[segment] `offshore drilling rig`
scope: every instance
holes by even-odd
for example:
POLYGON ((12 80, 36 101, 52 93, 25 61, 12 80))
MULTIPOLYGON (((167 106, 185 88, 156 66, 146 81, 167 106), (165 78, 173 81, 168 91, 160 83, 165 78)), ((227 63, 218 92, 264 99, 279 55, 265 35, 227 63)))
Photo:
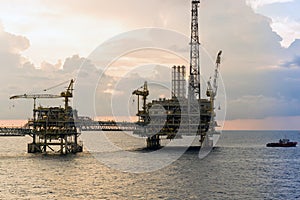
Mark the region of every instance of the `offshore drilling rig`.
POLYGON ((215 118, 214 103, 218 87, 217 82, 222 51, 218 52, 215 71, 213 85, 208 80, 208 87, 206 92, 207 98, 201 98, 200 75, 200 70, 199 49, 200 45, 199 40, 198 17, 198 9, 200 1, 196 0, 192 0, 191 27, 190 50, 190 63, 188 83, 186 85, 186 71, 185 66, 173 66, 172 79, 172 93, 170 99, 162 98, 147 103, 147 97, 149 93, 147 82, 145 82, 143 87, 133 91, 132 95, 137 95, 138 103, 138 110, 137 114, 138 118, 137 124, 140 127, 133 133, 147 137, 147 147, 150 148, 155 149, 160 147, 160 137, 165 135, 168 139, 179 138, 183 135, 199 135, 201 140, 199 140, 201 147, 204 141, 209 142, 212 146, 212 140, 208 139, 216 132, 215 129, 216 123, 215 118), (140 109, 140 98, 143 103, 140 109))
POLYGON ((74 80, 72 79, 69 84, 66 90, 60 93, 60 95, 46 94, 31 94, 15 95, 10 97, 10 99, 17 99, 19 98, 34 99, 33 118, 28 121, 27 125, 30 130, 30 134, 29 134, 32 138, 32 143, 28 143, 28 153, 40 153, 47 152, 47 148, 54 152, 59 152, 63 154, 82 152, 83 148, 82 144, 78 143, 78 139, 80 132, 75 126, 75 121, 77 117, 78 119, 77 113, 69 104, 69 98, 73 98, 73 86, 74 80), (64 107, 44 107, 40 106, 36 109, 36 98, 64 98, 64 107))

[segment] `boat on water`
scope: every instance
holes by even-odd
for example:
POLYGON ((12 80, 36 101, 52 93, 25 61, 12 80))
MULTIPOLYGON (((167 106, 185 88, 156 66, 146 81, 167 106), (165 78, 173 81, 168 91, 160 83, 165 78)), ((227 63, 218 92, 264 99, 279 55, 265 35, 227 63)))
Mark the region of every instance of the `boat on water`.
POLYGON ((265 146, 270 147, 295 147, 297 144, 297 142, 292 142, 288 139, 280 139, 278 143, 269 143, 265 146))

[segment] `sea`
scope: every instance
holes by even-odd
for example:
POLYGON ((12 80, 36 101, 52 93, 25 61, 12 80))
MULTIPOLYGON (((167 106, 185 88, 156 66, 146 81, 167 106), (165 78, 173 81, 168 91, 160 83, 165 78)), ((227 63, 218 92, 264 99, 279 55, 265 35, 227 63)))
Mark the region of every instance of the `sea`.
MULTIPOLYGON (((136 162, 129 157, 125 158, 111 152, 97 152, 97 148, 89 150, 85 147, 83 153, 65 155, 49 154, 27 154, 27 144, 31 141, 31 137, 0 137, 0 199, 25 199, 52 199, 80 200, 116 199, 120 200, 133 199, 164 199, 173 200, 192 199, 196 200, 203 199, 211 200, 216 199, 222 200, 226 199, 247 200, 260 199, 281 200, 300 199, 300 146, 288 148, 276 148, 266 147, 267 142, 276 142, 280 139, 286 137, 291 140, 300 142, 300 131, 223 131, 216 145, 206 157, 199 158, 199 148, 193 148, 183 151, 182 155, 170 162, 161 159, 160 167, 151 169, 152 163, 144 171, 124 170, 117 163, 125 161, 134 165, 136 162), (106 164, 110 160, 117 165, 106 164), (104 160, 98 159, 105 156, 104 160)), ((138 138, 127 134, 123 135, 117 132, 105 132, 98 135, 104 134, 119 147, 119 151, 125 151, 146 158, 148 154, 154 153, 157 158, 169 155, 162 151, 149 152, 143 148, 145 144, 144 138, 138 138)), ((168 147, 168 153, 182 151, 182 147, 168 147)), ((94 133, 89 133, 92 137, 96 137, 94 133)), ((99 144, 96 141, 93 145, 99 144)))

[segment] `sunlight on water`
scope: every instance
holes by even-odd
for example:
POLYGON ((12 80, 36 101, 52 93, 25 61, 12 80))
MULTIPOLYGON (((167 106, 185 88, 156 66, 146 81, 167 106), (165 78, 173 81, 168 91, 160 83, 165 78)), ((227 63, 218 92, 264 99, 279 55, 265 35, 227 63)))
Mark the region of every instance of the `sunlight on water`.
MULTIPOLYGON (((291 148, 265 148, 266 143, 276 141, 286 135, 292 140, 300 142, 300 132, 288 132, 284 133, 274 131, 258 132, 224 131, 215 149, 201 161, 198 157, 199 150, 189 150, 177 160, 171 164, 157 171, 137 174, 123 172, 108 167, 94 158, 94 156, 86 151, 78 154, 65 156, 55 155, 26 154, 29 137, 0 137, 0 199, 40 199, 44 198, 53 199, 196 199, 295 199, 300 198, 300 175, 299 171, 300 159, 299 147, 291 148)), ((127 137, 128 141, 121 141, 115 138, 115 142, 120 147, 143 154, 140 150, 133 150, 141 147, 145 144, 143 139, 127 137)), ((117 165, 119 157, 109 157, 106 153, 107 159, 114 160, 117 165)), ((133 162, 128 158, 121 158, 129 162, 133 162)), ((115 137, 111 134, 110 138, 115 137)))

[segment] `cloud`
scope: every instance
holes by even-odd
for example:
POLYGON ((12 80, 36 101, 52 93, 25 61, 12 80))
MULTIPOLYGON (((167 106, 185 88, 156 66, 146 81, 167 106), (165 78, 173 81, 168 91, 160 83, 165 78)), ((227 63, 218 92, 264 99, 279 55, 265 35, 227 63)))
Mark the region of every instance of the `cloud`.
POLYGON ((52 64, 48 62, 44 61, 41 63, 40 68, 44 71, 48 72, 49 73, 51 71, 56 71, 61 69, 62 65, 61 60, 57 60, 59 61, 55 64, 52 64))
POLYGON ((225 126, 224 129, 227 130, 297 130, 297 132, 300 128, 299 122, 300 120, 300 116, 285 116, 283 117, 269 117, 262 119, 246 119, 228 120, 225 122, 225 126))
POLYGON ((0 52, 7 52, 13 54, 19 54, 25 50, 30 46, 29 40, 25 37, 17 35, 12 34, 4 31, 3 27, 1 25, 0 28, 0 33, 1 31, 0 38, 0 52))
POLYGON ((235 99, 229 100, 228 105, 228 113, 227 118, 228 120, 243 119, 261 119, 266 118, 272 116, 295 116, 299 115, 300 111, 300 99, 290 99, 286 97, 282 96, 273 97, 261 95, 255 96, 247 95, 249 96, 243 96, 239 98, 235 99))
POLYGON ((21 67, 26 61, 26 59, 21 55, 23 51, 27 49, 30 45, 30 44, 29 40, 25 37, 17 35, 12 34, 5 31, 1 25, 0 26, 0 55, 1 67, 2 73, 13 69, 11 68, 21 67))
POLYGON ((80 69, 80 68, 84 63, 86 60, 85 58, 81 57, 78 55, 73 55, 73 56, 66 58, 64 63, 63 66, 63 70, 67 72, 70 72, 80 69))
MULTIPOLYGON (((87 115, 111 115, 111 98, 117 104, 116 109, 125 108, 130 104, 132 113, 136 113, 136 106, 132 104, 132 99, 130 92, 142 85, 146 79, 150 82, 158 81, 164 85, 170 84, 169 77, 169 70, 160 66, 168 66, 179 65, 180 59, 175 59, 166 52, 154 52, 150 50, 142 52, 131 52, 112 64, 111 74, 104 74, 103 70, 115 55, 121 55, 124 50, 138 47, 150 38, 161 38, 157 42, 162 48, 171 49, 188 57, 189 49, 188 41, 178 41, 179 45, 169 45, 170 34, 155 34, 154 32, 143 35, 136 34, 129 40, 124 40, 118 45, 110 43, 109 51, 93 53, 89 56, 79 56, 82 48, 87 52, 104 41, 119 33, 137 28, 150 27, 173 29, 189 37, 190 25, 190 2, 178 0, 158 1, 147 1, 136 0, 117 2, 89 0, 91 1, 74 1, 71 8, 68 1, 43 1, 40 5, 47 10, 44 17, 42 12, 36 11, 34 17, 38 16, 49 23, 40 26, 38 20, 29 30, 38 32, 32 32, 33 41, 25 37, 7 33, 3 30, 4 37, 0 36, 0 42, 2 50, 0 55, 1 67, 5 73, 1 77, 0 84, 5 85, 0 91, 0 99, 2 107, 0 118, 26 118, 31 115, 31 102, 17 101, 15 111, 8 110, 9 104, 8 95, 30 92, 39 92, 46 88, 76 76, 74 96, 74 107, 78 109, 80 114, 87 115), (43 63, 39 66, 29 58, 22 56, 35 45, 35 56, 46 55, 43 63), (124 71, 125 79, 120 79, 120 71, 124 71), (58 30, 63 30, 64 34, 54 34, 58 30), (50 31, 45 39, 43 31, 50 31), (111 31, 102 27, 112 27, 111 31), (141 68, 132 71, 137 65, 141 68), (61 51, 65 54, 56 54, 61 51)), ((298 53, 300 49, 300 44, 297 40, 287 49, 281 47, 282 38, 271 27, 272 22, 270 18, 254 13, 252 8, 246 5, 245 1, 227 0, 200 1, 200 37, 202 50, 201 61, 202 66, 214 61, 216 53, 221 49, 223 50, 221 73, 226 87, 228 102, 228 119, 247 118, 262 118, 275 115, 283 116, 300 114, 298 107, 298 98, 299 84, 290 84, 296 81, 300 74, 295 68, 289 66, 299 66, 298 53), (275 66, 270 69, 265 66, 275 66)), ((161 87, 151 85, 149 101, 169 92, 161 87)), ((270 1, 252 1, 258 7, 272 2, 270 1)), ((123 114, 128 111, 117 110, 123 114)), ((210 71, 206 76, 212 76, 210 71)), ((54 92, 61 92, 60 88, 54 92)))
POLYGON ((293 41, 300 37, 300 33, 299 14, 296 8, 300 6, 299 1, 293 1, 295 0, 287 1, 261 1, 257 0, 255 1, 247 1, 249 5, 253 8, 255 12, 270 18, 272 21, 271 26, 273 31, 279 34, 282 38, 281 45, 287 49, 293 41))
MULTIPOLYGON (((9 96, 17 94, 35 94, 44 93, 44 89, 48 88, 76 77, 79 69, 83 67, 83 72, 87 71, 92 74, 98 72, 94 64, 91 63, 88 59, 75 55, 67 58, 63 61, 59 60, 55 64, 45 61, 38 66, 36 66, 31 62, 29 58, 24 57, 23 54, 30 46, 29 40, 24 36, 12 34, 7 32, 1 27, 0 32, 0 59, 1 65, 0 84, 4 86, 0 90, 0 119, 26 119, 31 116, 32 108, 32 101, 27 99, 13 100, 9 100, 9 96)), ((57 100, 51 99, 45 100, 39 99, 38 102, 45 106, 54 105, 61 105, 61 99, 57 100)), ((58 88, 53 89, 48 93, 56 94, 60 94, 61 91, 65 89, 65 85, 58 88)))
POLYGON ((281 45, 286 48, 290 46, 297 38, 300 38, 300 24, 298 21, 291 19, 288 17, 280 18, 282 17, 275 17, 277 18, 273 18, 271 26, 273 30, 279 34, 283 39, 281 42, 281 45))
MULTIPOLYGON (((282 50, 280 45, 281 37, 273 31, 270 26, 271 22, 269 18, 256 14, 242 1, 225 0, 225 1, 213 1, 203 3, 201 10, 201 15, 204 16, 200 18, 201 35, 200 36, 202 42, 202 46, 208 50, 208 52, 218 52, 219 49, 222 49, 224 53, 223 56, 228 68, 243 68, 243 70, 248 70, 252 71, 253 67, 272 63, 273 61, 282 50)), ((227 71, 234 74, 233 70, 227 71)))
POLYGON ((0 17, 11 32, 24 33, 30 40, 33 45, 24 53, 31 58, 33 63, 37 65, 44 61, 54 63, 59 59, 63 59, 74 54, 78 54, 86 56, 100 43, 119 33, 137 28, 152 27, 167 27, 170 23, 173 29, 188 30, 189 24, 181 20, 175 20, 181 18, 184 14, 187 18, 190 14, 182 12, 181 15, 174 18, 175 13, 180 13, 183 4, 188 8, 189 4, 182 3, 182 1, 176 0, 161 1, 157 0, 148 1, 128 0, 119 2, 91 0, 85 1, 76 1, 72 2, 72 9, 70 6, 70 2, 66 0, 60 1, 48 1, 36 2, 31 0, 26 2, 19 2, 13 8, 9 1, 1 1, 0 6, 0 17), (60 49, 56 51, 49 52, 49 49, 60 49))
POLYGON ((246 3, 252 7, 254 9, 256 9, 263 6, 276 3, 281 3, 292 2, 295 0, 246 0, 246 3))
POLYGON ((282 67, 293 68, 299 68, 300 66, 300 55, 296 55, 291 61, 286 61, 285 63, 281 64, 282 67))

